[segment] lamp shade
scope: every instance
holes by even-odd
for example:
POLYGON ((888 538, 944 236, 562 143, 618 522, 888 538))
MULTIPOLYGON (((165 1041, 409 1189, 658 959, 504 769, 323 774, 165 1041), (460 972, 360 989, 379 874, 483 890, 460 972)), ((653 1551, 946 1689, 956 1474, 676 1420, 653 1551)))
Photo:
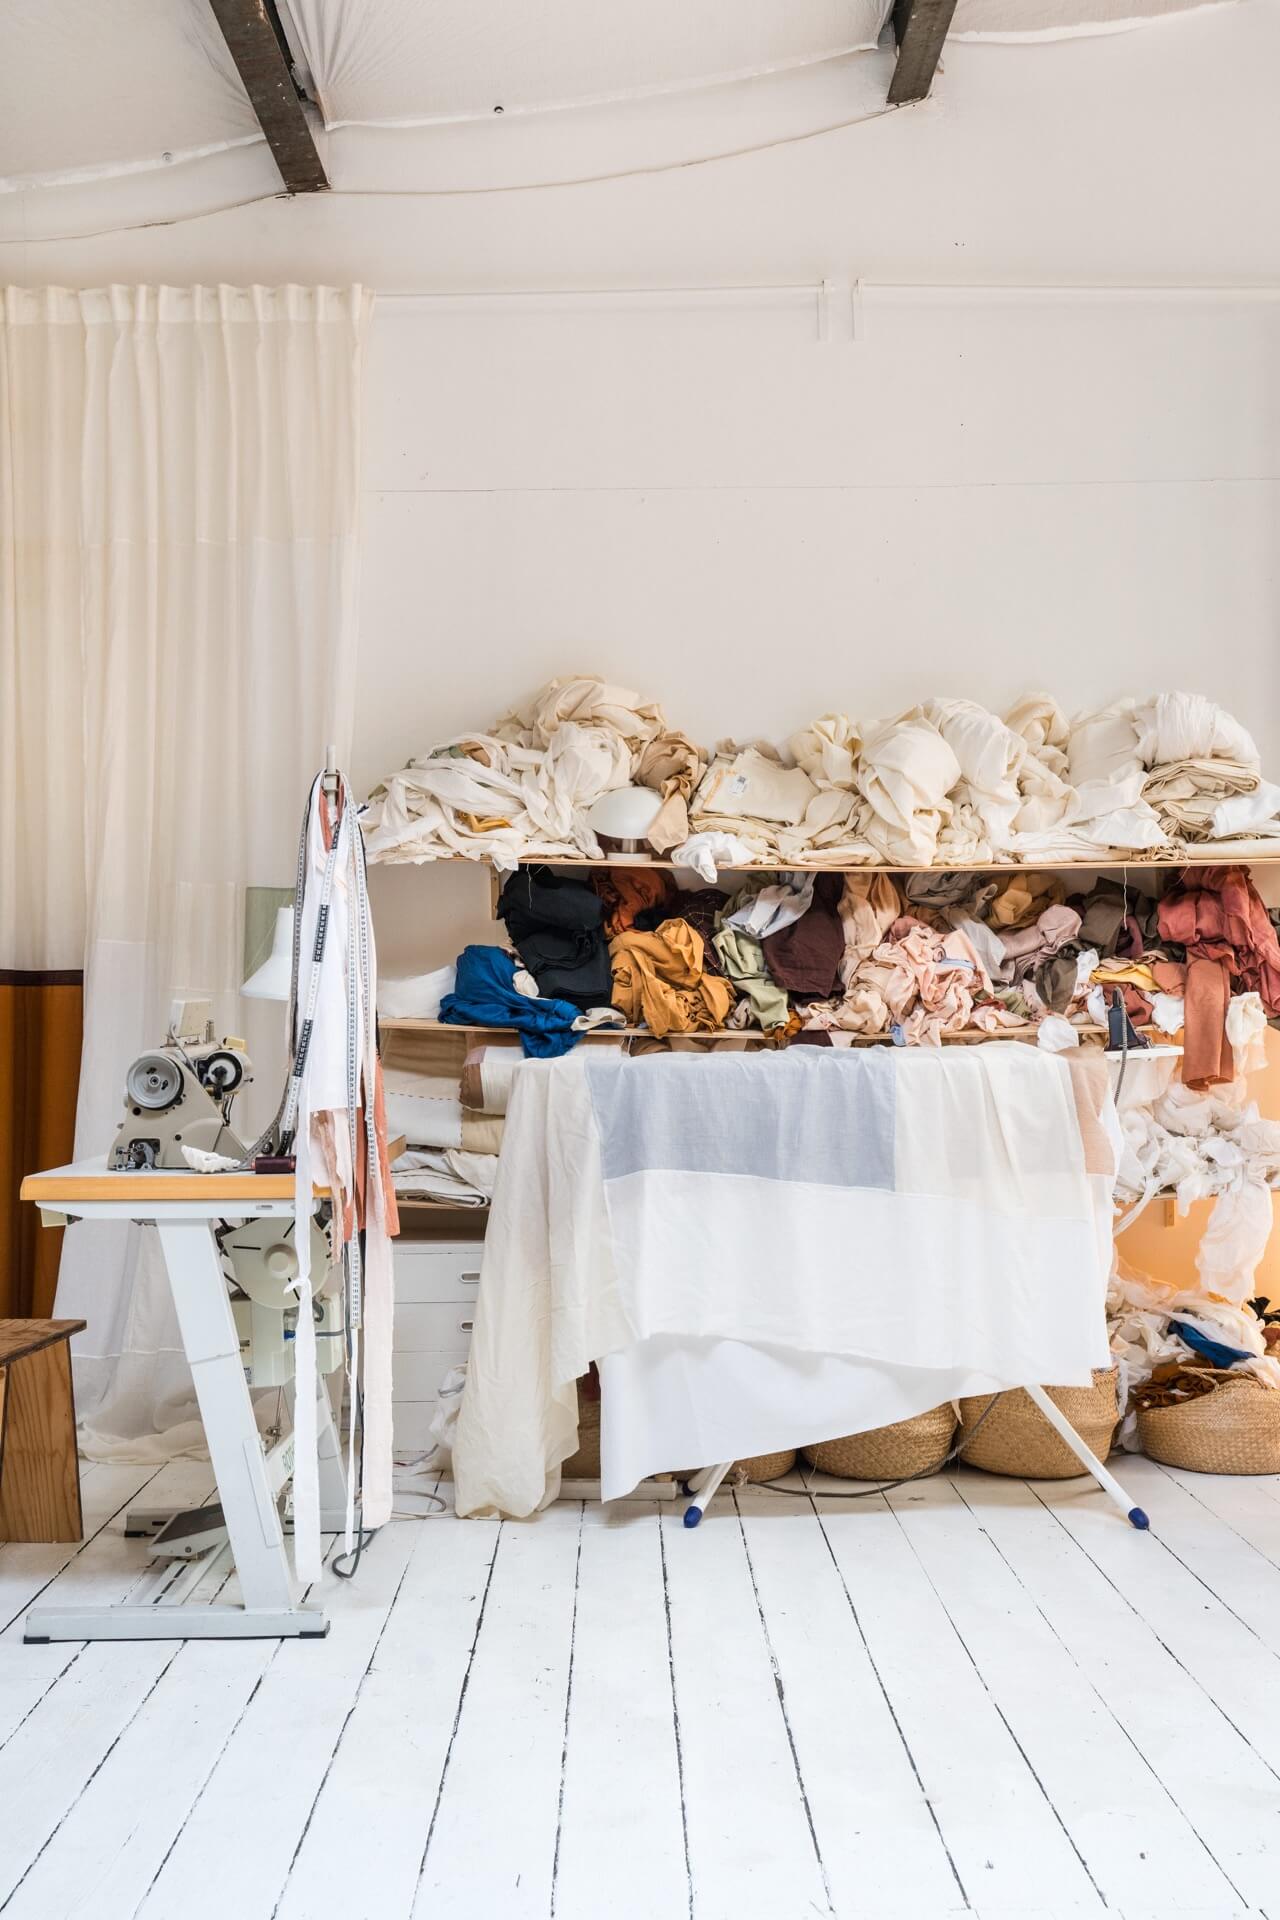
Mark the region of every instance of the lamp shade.
POLYGON ((242 985, 241 993, 247 997, 284 1001, 289 999, 292 976, 292 960, 294 929, 294 907, 280 907, 277 912, 270 954, 264 962, 242 985))

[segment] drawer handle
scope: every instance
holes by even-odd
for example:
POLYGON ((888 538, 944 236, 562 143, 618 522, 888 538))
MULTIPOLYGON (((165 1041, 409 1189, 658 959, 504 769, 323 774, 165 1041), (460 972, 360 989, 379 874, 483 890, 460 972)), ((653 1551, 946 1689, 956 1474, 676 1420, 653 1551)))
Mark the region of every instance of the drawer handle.
POLYGON ((459 1275, 459 1279, 462 1283, 478 1285, 480 1278, 479 1270, 475 1271, 463 1272, 459 1275))
POLYGON ((472 1320, 465 1320, 459 1323, 459 1330, 470 1333, 473 1332, 474 1324, 472 1320))

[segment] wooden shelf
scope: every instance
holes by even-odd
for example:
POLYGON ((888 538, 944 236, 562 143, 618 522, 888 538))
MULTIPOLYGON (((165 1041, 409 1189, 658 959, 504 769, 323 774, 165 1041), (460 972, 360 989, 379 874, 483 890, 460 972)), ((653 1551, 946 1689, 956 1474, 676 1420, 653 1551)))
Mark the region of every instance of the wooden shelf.
MULTIPOLYGON (((630 1038, 676 1040, 762 1040, 768 1037, 764 1030, 754 1027, 703 1030, 657 1036, 648 1027, 602 1028, 578 1035, 578 1041, 625 1040, 630 1038)), ((448 1023, 437 1020, 398 1018, 379 1020, 382 1031, 454 1034, 477 1034, 518 1038, 518 1030, 507 1026, 448 1023)), ((944 1044, 977 1044, 992 1040, 1034 1040, 1038 1032, 1036 1024, 1028 1023, 994 1030, 971 1028, 941 1036, 944 1044)), ((868 1035, 852 1035, 852 1045, 894 1045, 888 1032, 868 1035)), ((1108 1029, 1093 1023, 1082 1024, 1072 1023, 1076 1032, 1085 1040, 1104 1037, 1108 1029)), ((1153 1026, 1142 1026, 1135 1029, 1140 1035, 1170 1042, 1173 1036, 1164 1035, 1153 1026)))
MULTIPOLYGON (((1257 851, 1258 842, 1248 843, 1255 851, 1217 847, 1154 857, 1102 855, 1067 861, 1037 860, 1013 861, 1007 859, 956 863, 940 862, 914 866, 872 862, 840 864, 795 860, 756 861, 721 869, 725 872, 799 872, 914 874, 1067 872, 1072 871, 1176 871, 1186 868, 1223 865, 1280 866, 1280 839, 1269 843, 1274 850, 1257 851)), ((577 855, 521 854, 517 864, 588 870, 622 868, 678 870, 674 861, 652 857, 639 858, 623 856, 592 858, 577 855)), ((442 854, 410 862, 373 862, 385 866, 458 864, 497 872, 489 856, 442 854)))

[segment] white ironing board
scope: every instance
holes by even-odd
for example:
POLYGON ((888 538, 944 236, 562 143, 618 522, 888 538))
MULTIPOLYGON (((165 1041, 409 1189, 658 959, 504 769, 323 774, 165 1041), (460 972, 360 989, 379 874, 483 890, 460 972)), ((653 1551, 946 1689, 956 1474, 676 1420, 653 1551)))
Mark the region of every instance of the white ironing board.
MULTIPOLYGON (((148 1589, 127 1602, 108 1606, 32 1608, 25 1621, 25 1642, 146 1639, 319 1638, 328 1633, 328 1620, 320 1607, 299 1605, 276 1503, 294 1468, 292 1433, 266 1452, 255 1420, 230 1302, 213 1235, 213 1222, 295 1214, 293 1175, 201 1174, 165 1170, 109 1171, 104 1159, 47 1170, 24 1178, 20 1196, 39 1206, 46 1225, 93 1218, 156 1225, 212 1462, 228 1540, 223 1550, 237 1571, 244 1604, 182 1605, 212 1563, 207 1552, 191 1558, 175 1580, 167 1561, 157 1594, 148 1589)), ((345 1479, 339 1440, 323 1376, 317 1385, 321 1524, 336 1531, 345 1524, 345 1479)), ((125 1531, 153 1535, 170 1514, 130 1513, 125 1531)), ((317 1188, 316 1208, 329 1196, 317 1188)))

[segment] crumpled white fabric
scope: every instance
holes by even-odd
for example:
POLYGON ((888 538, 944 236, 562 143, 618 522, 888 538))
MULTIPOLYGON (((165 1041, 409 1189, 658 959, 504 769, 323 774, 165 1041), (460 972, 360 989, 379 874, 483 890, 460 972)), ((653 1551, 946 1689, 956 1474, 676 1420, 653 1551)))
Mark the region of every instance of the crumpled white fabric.
POLYGON ((788 744, 792 756, 817 787, 853 792, 855 785, 855 767, 863 749, 860 728, 847 716, 833 713, 822 716, 792 736, 788 744))
POLYGON ((935 860, 939 834, 953 814, 949 795, 961 776, 960 764, 952 748, 919 707, 895 719, 885 720, 868 729, 855 777, 858 789, 871 811, 864 823, 865 836, 886 861, 926 867, 935 860))
POLYGON ((814 875, 793 874, 779 876, 777 883, 760 888, 746 901, 729 914, 725 922, 727 926, 737 928, 761 940, 798 921, 812 906, 814 887, 814 875))
POLYGON ((1132 1206, 1123 1224, 1130 1224, 1146 1201, 1159 1192, 1174 1193, 1180 1213, 1196 1201, 1214 1196, 1215 1204, 1197 1250, 1197 1267, 1204 1290, 1239 1305, 1252 1296, 1257 1269, 1273 1224, 1272 1189, 1280 1185, 1280 1122, 1261 1118, 1255 1103, 1244 1103, 1242 1081, 1213 1092, 1197 1092, 1175 1081, 1148 1104, 1122 1104, 1121 1123, 1125 1143, 1116 1182, 1116 1201, 1132 1206))
POLYGON ((491 859, 501 870, 513 870, 521 854, 600 857, 599 844, 580 810, 606 788, 601 783, 615 762, 596 742, 566 739, 562 732, 557 754, 518 746, 490 735, 461 736, 440 746, 374 789, 362 820, 371 861, 421 863, 450 854, 491 859))
POLYGON ((451 964, 421 975, 398 977, 380 977, 378 984, 378 1015, 384 1019, 438 1019, 444 997, 454 991, 456 983, 456 967, 451 964))
POLYGON ((1003 720, 975 702, 958 699, 932 700, 923 710, 957 758, 961 777, 952 790, 953 818, 941 835, 944 845, 957 831, 957 815, 964 824, 962 828, 994 853, 1006 853, 1012 846, 1014 821, 1020 809, 1019 777, 1026 754, 1026 743, 1003 720))
MULTIPOLYGON (((655 703, 643 703, 632 690, 607 684, 595 676, 578 675, 555 678, 537 693, 527 714, 508 713, 493 731, 499 737, 526 746, 547 747, 565 724, 576 724, 612 734, 628 748, 633 759, 644 745, 666 729, 662 708, 655 703)), ((631 778, 629 764, 625 779, 631 778)))
POLYGON ((527 714, 509 714, 488 734, 463 735, 441 744, 374 789, 362 823, 371 860, 420 862, 451 854, 490 859, 501 870, 514 869, 520 855, 600 857, 600 846, 584 814, 601 794, 630 783, 640 752, 666 729, 661 708, 595 677, 582 675, 554 680, 540 691, 527 714))
POLYGON ((1243 725, 1204 695, 1168 691, 1157 695, 1134 711, 1137 756, 1147 768, 1185 761, 1218 758, 1255 772, 1261 767, 1257 746, 1243 725))
POLYGON ((1053 1052, 1063 1052, 1079 1046, 1079 1033, 1064 1016, 1049 1013, 1040 1021, 1036 1037, 1037 1045, 1053 1052))
POLYGON ((741 837, 722 831, 703 831, 694 834, 671 853, 674 868, 692 871, 704 884, 715 885, 720 869, 734 869, 749 866, 757 859, 755 848, 741 837))
POLYGON ((1237 1074, 1247 1074, 1263 1068, 1266 1063, 1265 1033, 1267 1028, 1267 1015, 1260 996, 1256 991, 1231 995, 1225 1021, 1226 1035, 1232 1046, 1237 1074))

